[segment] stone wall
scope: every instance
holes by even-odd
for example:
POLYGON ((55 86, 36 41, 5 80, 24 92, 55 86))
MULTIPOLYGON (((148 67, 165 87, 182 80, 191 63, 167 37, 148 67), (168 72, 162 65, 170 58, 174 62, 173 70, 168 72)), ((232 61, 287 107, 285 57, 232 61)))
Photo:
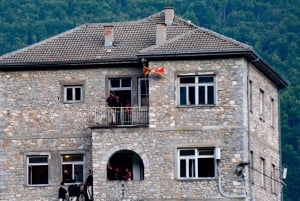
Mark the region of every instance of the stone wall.
MULTIPOLYGON (((262 122, 257 116, 258 99, 257 93, 253 94, 253 111, 249 115, 247 104, 247 62, 242 59, 220 59, 218 60, 149 62, 149 67, 164 67, 166 71, 165 75, 161 76, 151 74, 149 78, 149 127, 142 127, 102 129, 90 129, 90 125, 94 125, 94 109, 107 105, 105 101, 108 93, 108 78, 121 76, 137 78, 142 76, 142 68, 115 68, 45 71, 34 71, 4 72, 0 73, 1 79, 0 104, 0 137, 0 197, 1 201, 28 200, 57 200, 57 191, 61 175, 60 155, 64 153, 84 153, 86 160, 85 168, 92 168, 94 172, 94 186, 95 200, 118 200, 122 199, 143 200, 243 200, 246 198, 235 198, 244 196, 244 182, 234 174, 236 166, 241 162, 250 160, 249 151, 253 151, 255 158, 254 164, 257 169, 259 156, 265 158, 267 163, 266 168, 270 172, 270 165, 274 163, 278 169, 280 165, 279 153, 278 122, 271 129, 267 118, 262 122), (220 175, 221 173, 220 191, 218 178, 191 180, 179 180, 177 173, 177 149, 184 147, 221 147, 220 175), (176 84, 177 76, 188 73, 201 74, 216 74, 217 101, 215 106, 208 106, 200 107, 190 106, 180 107, 177 103, 176 84), (124 182, 107 180, 106 170, 109 158, 118 150, 131 150, 140 156, 144 165, 144 180, 124 182), (26 185, 26 169, 24 158, 27 153, 42 153, 51 155, 49 170, 49 185, 36 187, 26 185), (66 104, 62 101, 61 82, 85 81, 84 103, 66 104), (248 116, 251 116, 251 125, 248 133, 248 116), (223 197, 228 194, 228 198, 223 197)), ((268 182, 265 190, 259 187, 259 175, 252 171, 247 171, 254 174, 254 186, 246 179, 247 200, 252 190, 256 201, 280 200, 276 194, 270 192, 270 188, 268 182)), ((267 99, 272 96, 277 109, 278 94, 275 87, 254 69, 250 73, 250 78, 253 82, 255 88, 263 88, 267 99)), ((133 83, 133 100, 137 101, 136 92, 137 84, 133 83)), ((278 113, 276 109, 273 114, 277 118, 278 113)), ((266 105, 266 118, 268 113, 266 105)))

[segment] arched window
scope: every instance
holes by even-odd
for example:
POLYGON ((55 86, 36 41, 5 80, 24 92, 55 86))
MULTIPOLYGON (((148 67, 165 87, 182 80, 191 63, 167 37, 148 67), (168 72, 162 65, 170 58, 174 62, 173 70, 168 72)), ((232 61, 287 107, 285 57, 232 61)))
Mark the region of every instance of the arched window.
POLYGON ((144 166, 142 161, 139 155, 134 152, 130 150, 121 150, 114 153, 109 160, 107 166, 107 179, 110 180, 143 180, 144 178, 144 166))

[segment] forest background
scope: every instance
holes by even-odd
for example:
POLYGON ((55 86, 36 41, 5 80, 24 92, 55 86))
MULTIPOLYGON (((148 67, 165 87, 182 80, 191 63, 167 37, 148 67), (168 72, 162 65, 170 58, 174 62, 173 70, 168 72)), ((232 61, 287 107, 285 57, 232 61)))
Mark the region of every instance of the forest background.
POLYGON ((300 195, 300 109, 300 0, 182 0, 58 0, 0 0, 0 55, 8 53, 27 46, 86 23, 93 23, 127 21, 140 19, 146 17, 162 10, 166 7, 175 7, 175 14, 199 26, 207 28, 252 46, 259 55, 290 82, 290 86, 280 91, 281 107, 281 123, 283 166, 289 169, 284 187, 284 201, 300 201, 300 195))

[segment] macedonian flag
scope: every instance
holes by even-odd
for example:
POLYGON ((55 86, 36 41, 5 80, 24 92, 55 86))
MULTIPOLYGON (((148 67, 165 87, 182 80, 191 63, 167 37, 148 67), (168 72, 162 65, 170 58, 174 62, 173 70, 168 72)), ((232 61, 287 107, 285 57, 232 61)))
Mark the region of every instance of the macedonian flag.
POLYGON ((165 70, 164 69, 163 67, 155 68, 149 68, 145 66, 144 65, 143 70, 144 75, 146 75, 150 73, 155 73, 161 75, 163 75, 165 70))

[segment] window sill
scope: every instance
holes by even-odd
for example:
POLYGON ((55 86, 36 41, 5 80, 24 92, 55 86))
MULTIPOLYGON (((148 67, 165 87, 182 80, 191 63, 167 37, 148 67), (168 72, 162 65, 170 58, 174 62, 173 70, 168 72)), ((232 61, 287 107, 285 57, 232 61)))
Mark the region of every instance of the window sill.
POLYGON ((210 180, 214 180, 217 178, 215 177, 204 177, 206 178, 202 177, 204 178, 176 178, 176 180, 181 181, 199 181, 210 180))
POLYGON ((211 107, 215 107, 218 105, 213 104, 211 105, 178 105, 175 107, 180 108, 198 108, 211 107))

